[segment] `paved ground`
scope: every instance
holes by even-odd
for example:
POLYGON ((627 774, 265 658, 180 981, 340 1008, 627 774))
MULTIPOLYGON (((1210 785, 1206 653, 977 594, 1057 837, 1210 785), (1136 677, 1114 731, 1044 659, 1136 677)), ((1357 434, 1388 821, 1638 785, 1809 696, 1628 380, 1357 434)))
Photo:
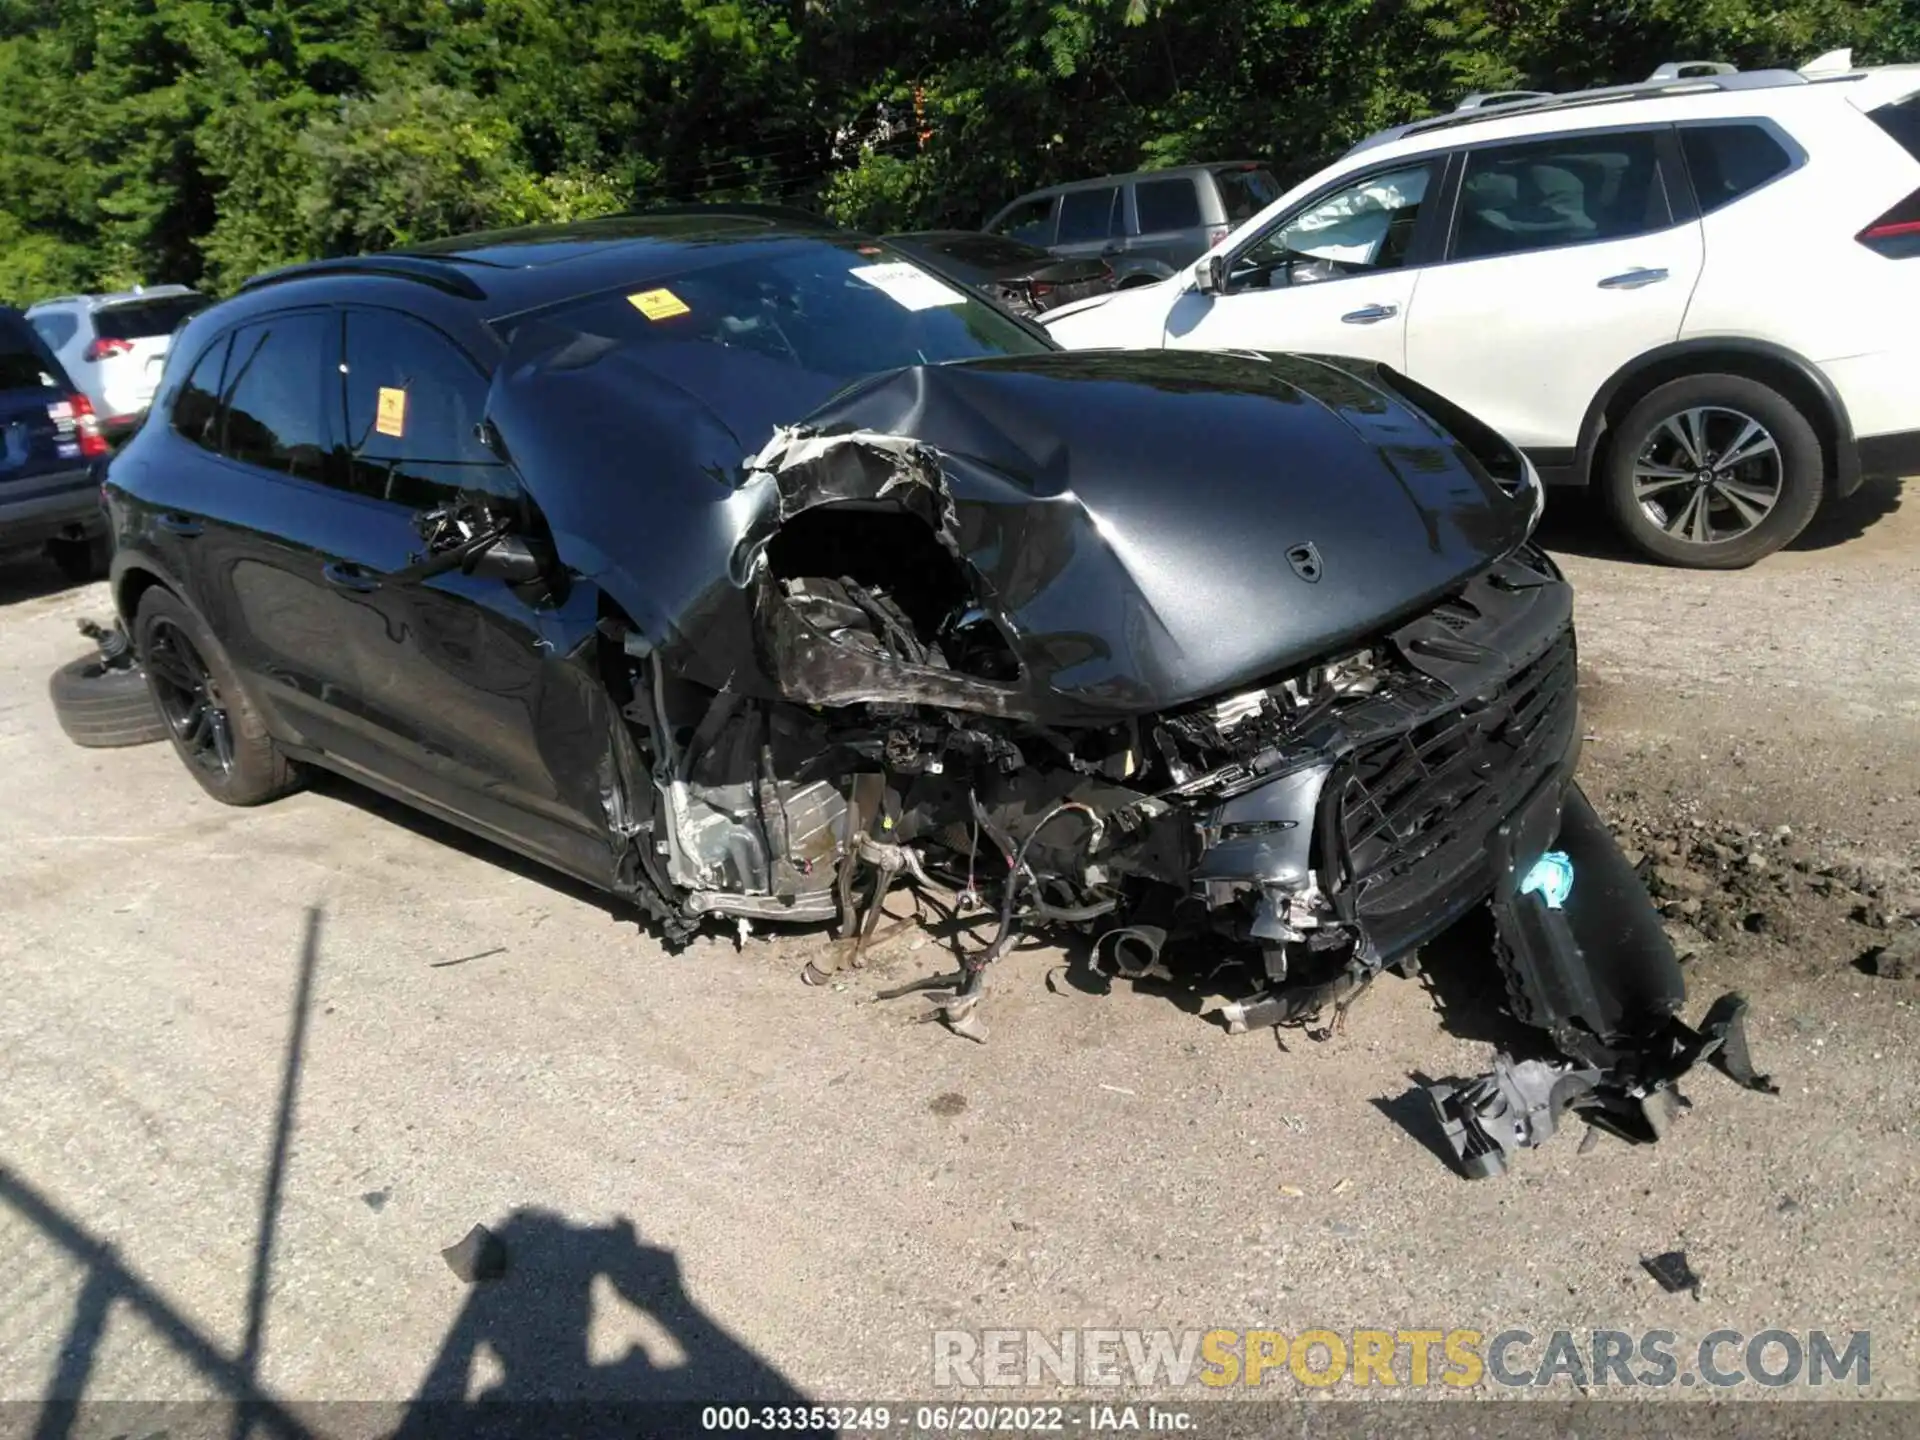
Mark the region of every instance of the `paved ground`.
MULTIPOLYGON (((930 1330, 946 1326, 1638 1328, 1873 1328, 1872 1393, 1920 1396, 1912 1242, 1920 1216, 1914 987, 1849 965, 1874 934, 1838 912, 1790 945, 1765 934, 1705 945, 1692 966, 1696 1004, 1734 985, 1755 996, 1754 1045, 1784 1093, 1760 1098, 1706 1075, 1670 1139, 1644 1150, 1564 1136, 1497 1183, 1461 1182, 1405 1126, 1410 1075, 1477 1072, 1489 1047, 1462 1003, 1442 1015, 1421 983, 1384 979, 1332 1042, 1225 1036, 1162 994, 1050 994, 1051 951, 1019 952, 998 976, 984 1048, 913 1023, 914 1005, 797 983, 811 940, 702 944, 674 957, 586 893, 340 785, 247 813, 204 800, 166 747, 87 753, 63 742, 44 699, 46 673, 79 648, 72 620, 105 609, 99 588, 59 592, 50 572, 0 574, 0 882, 8 921, 0 938, 0 1398, 214 1396, 249 1384, 302 1400, 455 1393, 488 1376, 519 1392, 795 1390, 819 1399, 931 1394, 930 1330), (469 1291, 438 1254, 478 1221, 505 1233, 514 1267, 506 1283, 469 1291), (1680 1246, 1705 1281, 1700 1300, 1658 1290, 1638 1260, 1680 1246), (272 1165, 288 1072, 295 1078, 290 1145, 272 1165)), ((1548 530, 1579 584, 1590 719, 1585 778, 1603 806, 1657 826, 1792 827, 1802 856, 1863 866, 1897 912, 1920 884, 1920 500, 1877 490, 1792 552, 1736 576, 1657 571, 1612 557, 1574 506, 1557 510, 1548 530)), ((900 977, 931 966, 931 953, 898 949, 887 964, 900 977)), ((1497 982, 1458 967, 1446 983, 1469 999, 1497 982)))

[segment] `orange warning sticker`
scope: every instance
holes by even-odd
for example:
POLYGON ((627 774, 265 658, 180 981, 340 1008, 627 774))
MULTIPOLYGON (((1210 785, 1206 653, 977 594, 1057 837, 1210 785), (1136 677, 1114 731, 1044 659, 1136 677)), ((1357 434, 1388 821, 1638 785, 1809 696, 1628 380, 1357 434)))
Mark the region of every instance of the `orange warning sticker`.
POLYGON ((406 390, 398 388, 381 387, 378 392, 375 428, 378 433, 392 437, 402 437, 405 431, 407 404, 406 390))
POLYGON ((690 307, 669 289, 660 288, 631 294, 627 298, 631 304, 650 320, 657 321, 690 313, 690 307))

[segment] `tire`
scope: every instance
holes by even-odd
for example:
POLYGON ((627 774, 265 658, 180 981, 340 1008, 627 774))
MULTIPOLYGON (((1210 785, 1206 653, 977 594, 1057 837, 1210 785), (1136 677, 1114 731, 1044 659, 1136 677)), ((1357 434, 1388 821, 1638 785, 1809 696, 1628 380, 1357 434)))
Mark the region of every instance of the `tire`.
POLYGON ((157 585, 143 593, 132 625, 132 637, 156 709, 184 765, 209 795, 225 804, 248 807, 280 797, 300 787, 303 775, 269 735, 260 714, 237 681, 232 666, 209 629, 182 600, 157 585))
POLYGON ((110 541, 104 535, 81 539, 59 539, 48 543, 48 556, 70 584, 83 584, 105 577, 108 572, 112 554, 110 541))
POLYGON ((91 654, 67 663, 54 672, 49 682, 49 693, 58 724, 73 743, 88 748, 117 748, 157 742, 169 738, 170 731, 155 708, 145 677, 135 665, 104 666, 98 654, 91 654))
POLYGON ((1822 443, 1809 420, 1791 401, 1763 383, 1741 376, 1708 373, 1663 384, 1638 401, 1614 430, 1600 482, 1605 504, 1628 540, 1646 556, 1671 565, 1707 569, 1740 569, 1770 554, 1797 537, 1817 512, 1825 487, 1822 443))

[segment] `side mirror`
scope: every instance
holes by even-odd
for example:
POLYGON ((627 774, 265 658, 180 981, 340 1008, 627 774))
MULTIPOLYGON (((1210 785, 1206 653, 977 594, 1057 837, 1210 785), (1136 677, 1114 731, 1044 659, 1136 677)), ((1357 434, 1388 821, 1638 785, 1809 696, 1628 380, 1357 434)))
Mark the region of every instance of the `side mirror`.
POLYGON ((1218 254, 1205 257, 1195 271, 1195 288, 1199 293, 1209 295, 1225 293, 1227 278, 1227 258, 1218 254))

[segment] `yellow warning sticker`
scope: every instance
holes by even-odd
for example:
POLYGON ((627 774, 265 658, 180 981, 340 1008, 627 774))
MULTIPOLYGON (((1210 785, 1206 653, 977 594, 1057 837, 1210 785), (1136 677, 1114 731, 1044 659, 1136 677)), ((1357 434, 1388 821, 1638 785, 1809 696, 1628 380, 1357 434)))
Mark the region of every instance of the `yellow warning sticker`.
POLYGON ((405 389, 386 387, 381 387, 378 392, 375 428, 378 433, 392 437, 402 437, 405 431, 407 402, 407 395, 405 389))
POLYGON ((690 307, 669 289, 660 288, 631 294, 627 298, 631 304, 650 320, 657 321, 690 313, 690 307))

